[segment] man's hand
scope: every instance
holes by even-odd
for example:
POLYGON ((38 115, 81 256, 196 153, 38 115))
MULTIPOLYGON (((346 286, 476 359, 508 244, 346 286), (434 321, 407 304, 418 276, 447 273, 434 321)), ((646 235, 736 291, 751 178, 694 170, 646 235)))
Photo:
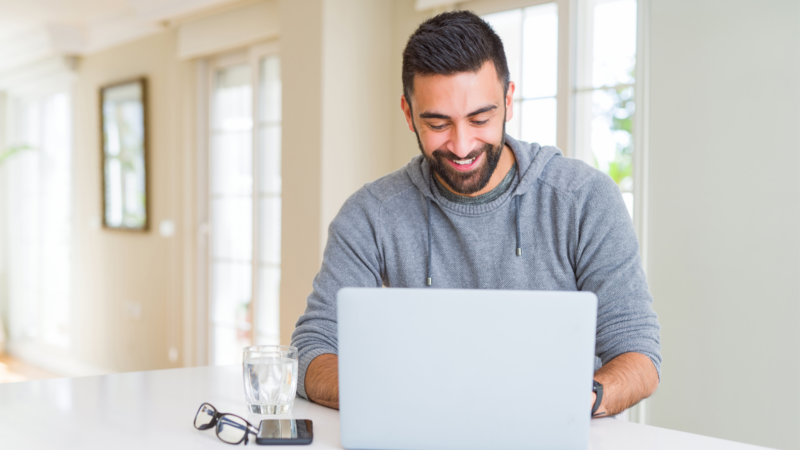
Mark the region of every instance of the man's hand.
MULTIPOLYGON (((631 352, 620 355, 612 360, 595 373, 594 378, 604 386, 601 404, 596 413, 599 417, 616 415, 653 394, 658 385, 658 375, 652 361, 647 357, 638 353, 631 352)), ((308 367, 305 378, 305 388, 308 399, 323 406, 339 409, 338 356, 331 354, 324 354, 315 358, 308 367)), ((590 396, 589 412, 593 408, 596 398, 596 394, 592 392, 590 396)))
POLYGON ((305 390, 309 400, 327 407, 337 409, 339 408, 338 362, 338 356, 333 354, 322 354, 313 359, 306 371, 305 380, 305 390))
MULTIPOLYGON (((595 373, 594 379, 603 385, 603 395, 600 406, 594 415, 600 417, 611 416, 619 413, 648 397, 656 390, 659 382, 658 374, 650 358, 640 353, 630 352, 619 355, 610 361, 595 373)), ((596 399, 596 393, 592 392, 591 397, 590 412, 596 399)))

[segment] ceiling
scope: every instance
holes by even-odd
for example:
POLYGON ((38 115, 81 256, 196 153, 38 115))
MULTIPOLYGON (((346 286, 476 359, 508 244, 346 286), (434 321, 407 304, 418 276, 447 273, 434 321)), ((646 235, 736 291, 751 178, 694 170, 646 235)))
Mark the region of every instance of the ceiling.
POLYGON ((243 0, 0 0, 0 71, 24 65, 40 59, 55 55, 85 55, 166 29, 169 21, 195 14, 220 5, 239 2, 243 0))
POLYGON ((31 24, 52 22, 69 23, 84 23, 105 15, 129 11, 133 11, 130 2, 124 0, 0 0, 0 16, 4 22, 10 22, 22 24, 31 24))

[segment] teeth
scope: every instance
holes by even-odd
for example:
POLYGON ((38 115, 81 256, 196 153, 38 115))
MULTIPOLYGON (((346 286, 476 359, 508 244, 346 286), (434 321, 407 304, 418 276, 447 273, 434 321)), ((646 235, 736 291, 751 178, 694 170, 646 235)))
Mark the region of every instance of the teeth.
POLYGON ((454 160, 455 163, 461 165, 466 165, 471 164, 474 160, 476 158, 471 158, 473 159, 463 160, 454 160))

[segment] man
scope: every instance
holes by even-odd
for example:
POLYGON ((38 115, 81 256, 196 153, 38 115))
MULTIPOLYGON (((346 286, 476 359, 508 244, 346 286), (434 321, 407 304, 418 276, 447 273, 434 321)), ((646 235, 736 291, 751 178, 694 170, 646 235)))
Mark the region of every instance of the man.
POLYGON ((597 406, 594 416, 615 415, 653 393, 658 385, 661 359, 659 327, 638 255, 638 242, 618 188, 608 176, 577 160, 566 159, 558 149, 517 141, 505 134, 505 122, 513 118, 513 89, 501 41, 487 23, 468 11, 443 13, 423 23, 409 39, 403 54, 403 95, 400 102, 410 130, 416 133, 421 153, 403 168, 361 188, 349 198, 331 224, 321 270, 315 278, 305 314, 299 318, 292 342, 300 350, 299 395, 323 405, 338 409, 338 373, 336 319, 336 294, 341 287, 404 287, 549 290, 587 290, 598 296, 595 380, 604 386, 601 402, 595 406, 597 394, 587 392, 589 411, 597 406))

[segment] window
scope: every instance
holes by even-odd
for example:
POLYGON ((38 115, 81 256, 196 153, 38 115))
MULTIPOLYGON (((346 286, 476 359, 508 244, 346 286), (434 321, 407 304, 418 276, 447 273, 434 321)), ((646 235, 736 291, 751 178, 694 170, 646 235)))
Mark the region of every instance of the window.
POLYGON ((208 177, 208 207, 210 224, 209 269, 209 316, 210 360, 212 364, 227 364, 241 361, 241 348, 248 345, 279 343, 280 232, 281 210, 280 146, 281 134, 281 103, 280 64, 276 46, 260 46, 243 53, 223 56, 212 61, 209 68, 210 94, 208 177))
MULTIPOLYGON (((516 138, 545 145, 558 145, 567 156, 580 159, 606 173, 617 183, 640 240, 643 254, 646 250, 644 206, 641 201, 646 184, 642 179, 645 167, 640 118, 642 114, 641 94, 643 82, 637 62, 638 39, 646 39, 646 34, 639 32, 640 5, 638 0, 476 0, 460 4, 460 8, 472 10, 481 15, 490 23, 503 41, 512 78, 518 86, 514 96, 515 116, 507 125, 507 133, 516 138)), ((646 400, 622 414, 620 418, 646 423, 646 400)))
POLYGON ((507 125, 507 133, 516 138, 545 145, 558 145, 567 155, 581 159, 608 174, 618 183, 631 217, 634 209, 634 103, 637 36, 637 0, 579 0, 574 8, 576 21, 570 15, 570 2, 562 0, 553 1, 532 0, 511 2, 519 8, 501 10, 503 3, 494 4, 483 1, 464 3, 461 7, 478 10, 503 39, 512 79, 518 87, 514 96, 515 116, 507 125), (559 26, 575 26, 573 30, 559 31, 559 26))
POLYGON ((514 117, 507 124, 507 132, 513 137, 530 142, 537 142, 543 145, 556 145, 557 122, 558 54, 558 8, 556 2, 543 4, 485 15, 484 19, 493 27, 503 41, 512 81, 517 85, 514 95, 514 117))
POLYGON ((577 72, 577 82, 575 88, 576 116, 575 156, 609 174, 619 186, 631 217, 634 209, 633 160, 634 143, 633 134, 636 53, 637 39, 637 0, 592 0, 583 2, 580 12, 579 45, 577 72))
POLYGON ((65 91, 49 95, 9 99, 8 142, 13 145, 26 145, 29 149, 16 154, 7 161, 6 184, 8 214, 9 326, 11 342, 43 344, 65 347, 70 345, 70 251, 71 191, 71 128, 70 97, 65 91))

